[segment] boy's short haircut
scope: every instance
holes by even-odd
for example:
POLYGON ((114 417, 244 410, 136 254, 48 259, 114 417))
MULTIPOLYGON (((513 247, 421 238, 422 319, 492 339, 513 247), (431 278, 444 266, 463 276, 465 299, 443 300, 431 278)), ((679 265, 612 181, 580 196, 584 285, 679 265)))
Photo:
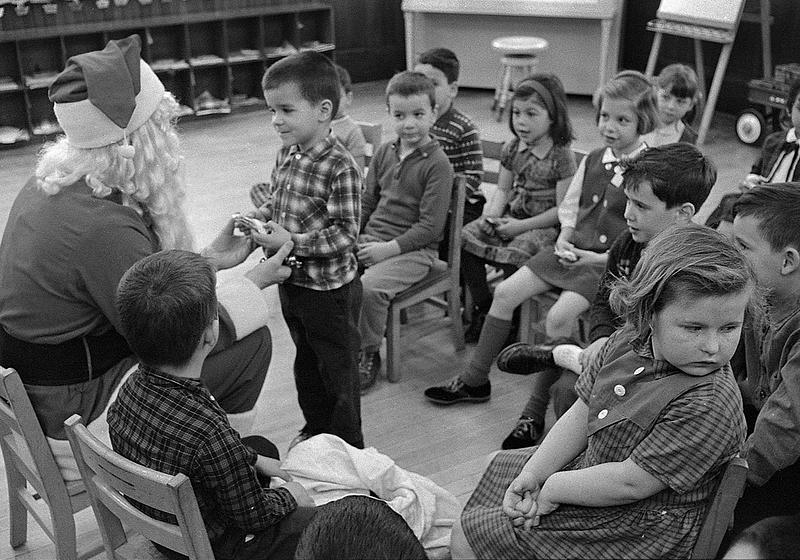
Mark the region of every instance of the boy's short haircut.
POLYGON ((336 558, 373 559, 426 560, 427 556, 423 547, 403 518, 389 507, 385 502, 368 496, 351 495, 318 507, 312 520, 300 536, 295 553, 295 560, 324 560, 336 558))
POLYGON ((647 148, 623 164, 624 172, 624 187, 635 192, 643 181, 649 182, 655 196, 666 204, 667 208, 672 208, 688 202, 693 204, 696 212, 703 205, 716 181, 717 173, 716 166, 693 145, 688 143, 675 143, 657 147, 647 148))
POLYGON ((760 185, 749 190, 740 196, 734 207, 734 216, 751 216, 758 221, 758 229, 762 237, 768 242, 774 251, 780 251, 787 247, 793 247, 800 251, 800 221, 798 217, 798 208, 800 208, 800 184, 795 183, 776 183, 760 185))
POLYGON ((194 353, 204 331, 217 316, 216 277, 215 269, 206 258, 192 252, 181 250, 159 251, 135 263, 121 278, 116 295, 116 307, 120 317, 122 332, 133 352, 143 364, 153 367, 166 366, 179 366, 187 363, 194 353))
POLYGON ((274 89, 288 83, 296 84, 302 98, 310 103, 315 104, 327 99, 332 103, 331 118, 338 113, 340 94, 340 86, 339 77, 333 62, 323 55, 315 51, 303 51, 288 56, 278 61, 269 67, 262 78, 262 90, 266 91, 274 89))
POLYGON ((388 106, 390 95, 398 95, 404 97, 409 97, 415 95, 426 95, 429 97, 432 109, 436 106, 435 87, 432 81, 422 73, 410 71, 404 71, 394 75, 390 80, 386 88, 386 101, 388 106))
POLYGON ((427 64, 441 71, 445 76, 449 84, 457 81, 459 77, 460 67, 460 63, 454 52, 446 48, 437 47, 428 50, 419 55, 418 64, 427 64))
POLYGON ((352 89, 352 84, 351 77, 347 69, 337 64, 334 64, 337 74, 341 88, 347 93, 351 93, 352 89))

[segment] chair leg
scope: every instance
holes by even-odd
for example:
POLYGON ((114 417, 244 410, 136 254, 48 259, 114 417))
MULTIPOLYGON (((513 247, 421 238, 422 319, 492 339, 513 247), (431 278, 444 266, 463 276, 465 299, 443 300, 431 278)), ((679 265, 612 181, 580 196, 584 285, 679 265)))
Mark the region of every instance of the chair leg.
MULTIPOLYGON (((20 546, 26 542, 27 538, 27 510, 21 500, 17 498, 17 493, 21 488, 24 492, 26 485, 26 480, 9 461, 5 461, 9 504, 9 530, 10 546, 13 548, 20 546)), ((3 452, 4 456, 10 457, 10 452, 4 449, 3 452)))
POLYGON ((388 381, 395 382, 399 380, 398 368, 400 357, 400 312, 390 307, 388 317, 386 339, 386 372, 388 381))
POLYGON ((457 351, 463 350, 465 345, 462 318, 461 314, 460 293, 460 286, 450 290, 448 294, 448 306, 454 340, 454 346, 457 351))

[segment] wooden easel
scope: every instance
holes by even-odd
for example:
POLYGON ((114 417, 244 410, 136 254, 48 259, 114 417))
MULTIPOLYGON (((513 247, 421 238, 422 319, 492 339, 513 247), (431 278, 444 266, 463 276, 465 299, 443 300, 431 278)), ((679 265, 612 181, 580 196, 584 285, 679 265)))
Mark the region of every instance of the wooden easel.
POLYGON ((701 89, 705 93, 705 78, 702 49, 702 40, 723 44, 708 94, 698 133, 697 145, 702 145, 706 137, 729 59, 744 5, 744 0, 706 0, 702 2, 695 0, 662 0, 657 15, 658 19, 648 22, 647 29, 655 34, 645 73, 651 77, 654 72, 662 40, 664 34, 690 38, 694 40, 695 63, 701 89))

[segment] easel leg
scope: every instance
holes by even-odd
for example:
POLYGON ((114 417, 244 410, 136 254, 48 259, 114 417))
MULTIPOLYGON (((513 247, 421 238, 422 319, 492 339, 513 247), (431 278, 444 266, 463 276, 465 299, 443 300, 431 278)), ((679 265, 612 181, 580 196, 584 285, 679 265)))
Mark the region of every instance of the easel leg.
POLYGON ((698 76, 699 86, 701 92, 704 99, 707 95, 704 65, 704 60, 701 40, 697 38, 694 39, 695 60, 696 72, 698 76))
POLYGON ((724 44, 719 58, 710 90, 706 106, 704 110, 700 127, 698 133, 697 145, 699 146, 703 144, 709 128, 718 96, 732 49, 733 43, 724 44))
POLYGON ((645 72, 646 76, 653 76, 662 39, 662 33, 656 32, 654 37, 645 72))

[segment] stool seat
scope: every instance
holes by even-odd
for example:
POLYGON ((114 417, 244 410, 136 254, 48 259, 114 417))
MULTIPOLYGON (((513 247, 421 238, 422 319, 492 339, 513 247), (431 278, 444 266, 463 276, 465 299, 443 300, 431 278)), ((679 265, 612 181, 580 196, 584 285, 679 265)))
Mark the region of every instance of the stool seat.
POLYGON ((534 55, 545 50, 549 47, 548 41, 542 38, 530 36, 507 36, 497 38, 492 41, 491 45, 493 49, 507 55, 534 55))

